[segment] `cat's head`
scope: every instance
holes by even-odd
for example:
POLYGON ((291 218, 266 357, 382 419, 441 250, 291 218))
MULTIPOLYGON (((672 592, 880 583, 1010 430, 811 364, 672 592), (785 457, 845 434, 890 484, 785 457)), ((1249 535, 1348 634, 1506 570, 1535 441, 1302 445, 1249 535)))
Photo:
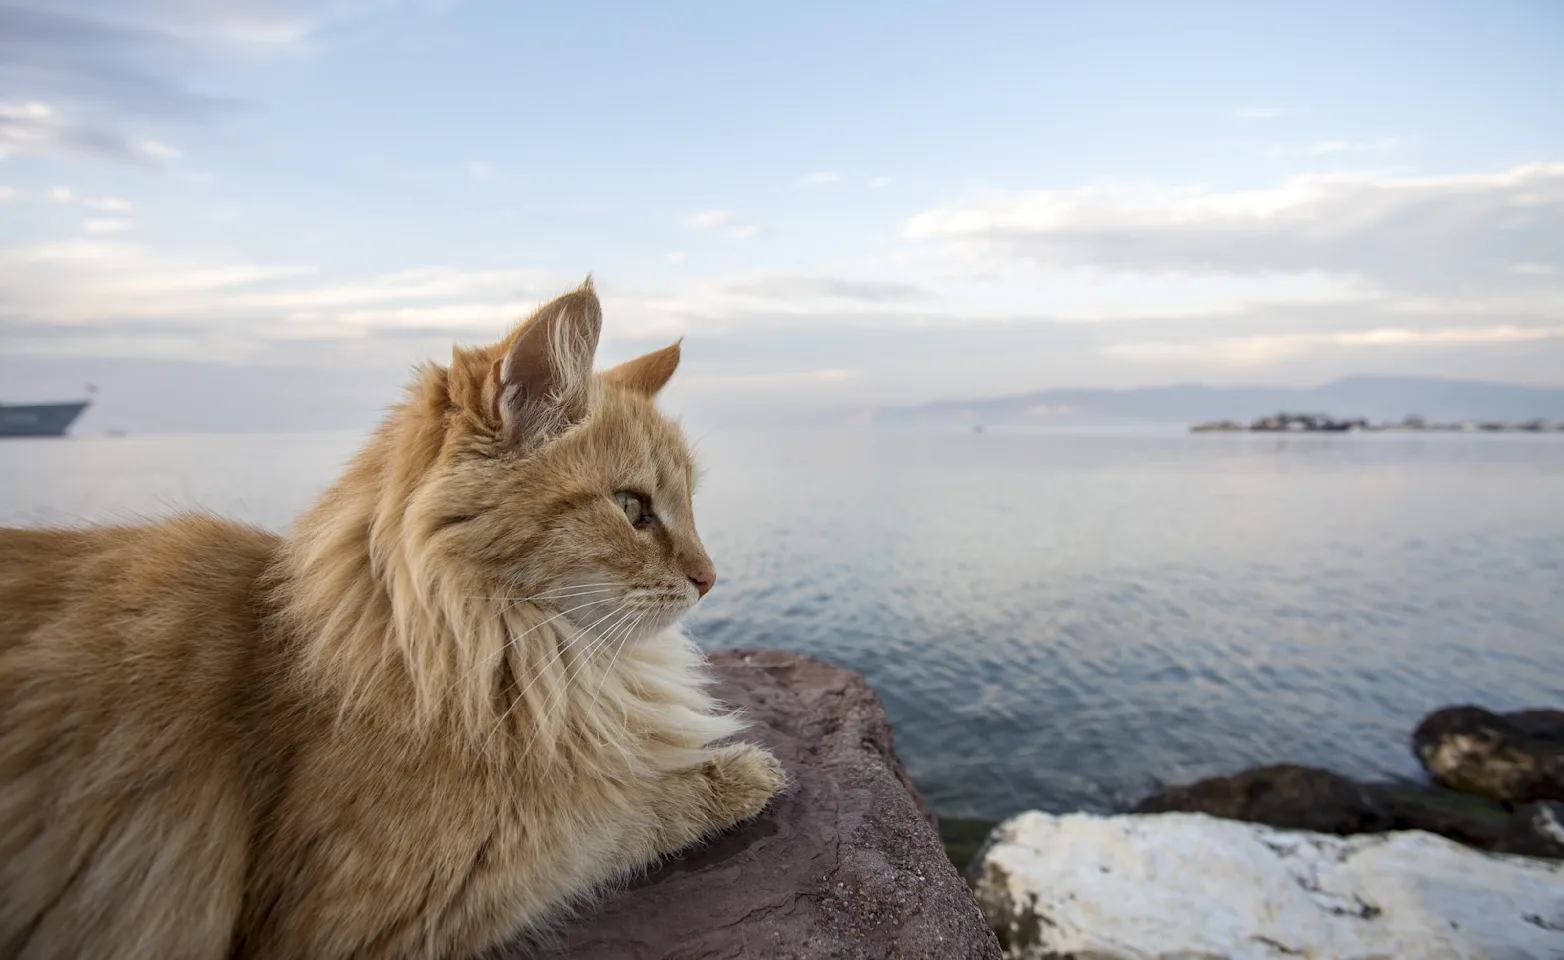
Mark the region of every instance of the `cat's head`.
POLYGON ((698 536, 691 500, 697 472, 680 427, 657 410, 653 400, 679 365, 679 343, 595 374, 593 364, 602 322, 601 306, 589 281, 579 289, 544 306, 501 342, 477 349, 458 349, 445 376, 443 434, 435 464, 408 506, 408 520, 440 563, 464 570, 463 579, 502 602, 533 602, 598 635, 627 641, 666 629, 688 612, 715 583, 717 573, 698 536))

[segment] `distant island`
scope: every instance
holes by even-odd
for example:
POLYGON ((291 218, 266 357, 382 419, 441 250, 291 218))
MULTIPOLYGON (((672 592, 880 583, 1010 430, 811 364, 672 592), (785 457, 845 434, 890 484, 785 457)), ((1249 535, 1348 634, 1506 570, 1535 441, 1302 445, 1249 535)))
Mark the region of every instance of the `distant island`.
MULTIPOLYGON (((1482 430, 1484 425, 1513 425, 1512 429, 1529 429, 1528 424, 1564 421, 1564 387, 1421 378, 1357 376, 1312 387, 1179 385, 1117 389, 1059 388, 1008 396, 945 400, 915 405, 877 408, 866 418, 872 423, 890 425, 1020 425, 1116 423, 1161 423, 1173 425, 1232 423, 1235 429, 1273 416, 1276 411, 1345 411, 1367 423, 1394 424, 1396 429, 1468 429, 1482 430), (1420 427, 1404 417, 1412 411, 1427 419, 1420 427)), ((1320 422, 1354 423, 1320 416, 1320 422)))
POLYGON ((1199 423, 1191 427, 1191 432, 1284 432, 1329 433, 1358 431, 1451 432, 1528 432, 1533 433, 1564 432, 1564 422, 1545 419, 1535 419, 1521 422, 1488 420, 1466 420, 1458 422, 1432 422, 1418 415, 1408 416, 1397 422, 1370 423, 1366 418, 1340 420, 1321 414, 1302 414, 1283 412, 1257 419, 1247 425, 1233 420, 1225 420, 1199 423))

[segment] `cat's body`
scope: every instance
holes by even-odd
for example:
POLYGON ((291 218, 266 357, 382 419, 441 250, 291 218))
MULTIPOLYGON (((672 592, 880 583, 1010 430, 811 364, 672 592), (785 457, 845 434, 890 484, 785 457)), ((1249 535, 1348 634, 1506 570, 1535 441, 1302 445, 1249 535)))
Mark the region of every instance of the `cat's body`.
POLYGON ((650 403, 678 360, 667 350, 593 376, 597 302, 587 288, 546 307, 502 345, 457 354, 450 368, 431 368, 341 480, 286 537, 199 516, 144 527, 64 531, 0 531, 0 957, 259 958, 464 957, 532 930, 600 885, 758 812, 783 783, 774 758, 749 745, 710 746, 739 728, 702 693, 702 661, 675 623, 714 579, 688 510, 691 467, 678 432, 650 403))

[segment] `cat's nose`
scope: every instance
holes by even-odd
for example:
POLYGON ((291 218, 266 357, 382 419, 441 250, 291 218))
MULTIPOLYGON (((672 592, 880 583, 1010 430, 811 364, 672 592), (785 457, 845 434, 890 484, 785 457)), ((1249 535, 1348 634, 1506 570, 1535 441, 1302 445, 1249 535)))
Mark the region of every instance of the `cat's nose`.
POLYGON ((714 565, 707 560, 692 567, 688 574, 689 579, 698 591, 699 595, 703 598, 712 588, 716 581, 716 573, 714 565))

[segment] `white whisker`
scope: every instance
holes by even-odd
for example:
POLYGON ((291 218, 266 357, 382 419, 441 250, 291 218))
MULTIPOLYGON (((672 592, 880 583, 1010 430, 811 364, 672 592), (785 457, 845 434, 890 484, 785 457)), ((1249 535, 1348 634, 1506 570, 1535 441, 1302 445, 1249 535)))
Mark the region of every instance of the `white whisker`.
MULTIPOLYGON (((608 666, 604 671, 597 691, 585 715, 589 717, 595 712, 595 708, 605 686, 610 679, 619 654, 631 639, 635 631, 646 618, 651 615, 649 611, 639 614, 621 636, 608 666)), ((626 738, 618 737, 612 743, 625 758, 627 766, 633 766, 634 762, 625 743, 626 738)), ((621 729, 628 733, 627 716, 621 720, 621 729)), ((605 740, 603 746, 610 746, 609 742, 605 740)))
MULTIPOLYGON (((581 637, 589 634, 595 627, 622 610, 622 607, 616 607, 590 625, 580 628, 553 656, 542 664, 528 683, 514 698, 485 741, 484 748, 485 753, 494 736, 504 725, 510 715, 522 701, 526 694, 538 681, 553 662, 563 659, 567 651, 578 642, 581 637)), ((566 682, 563 686, 568 689, 569 679, 569 666, 567 662, 564 668, 566 675, 566 682)), ((542 712, 545 716, 552 705, 552 699, 542 712)), ((533 737, 529 737, 528 749, 537 732, 534 728, 533 737)), ((589 643, 588 648, 593 644, 589 643)))
MULTIPOLYGON (((610 624, 582 650, 574 677, 570 676, 568 664, 565 668, 565 681, 556 694, 552 695, 542 708, 541 712, 545 717, 558 706, 563 705, 571 692, 571 685, 579 679, 595 652, 608 644, 616 630, 630 618, 632 611, 625 609, 617 620, 610 624)), ((538 730, 534 729, 523 749, 524 753, 529 752, 538 730)), ((602 623, 606 617, 596 622, 602 623)))
POLYGON ((611 581, 603 583, 574 585, 528 596, 498 596, 464 595, 461 599, 471 601, 503 602, 513 604, 543 600, 566 599, 577 596, 588 595, 601 589, 620 585, 611 581))
POLYGON ((499 649, 485 657, 455 680, 451 686, 452 690, 479 669, 483 668, 526 636, 553 621, 570 613, 595 605, 614 601, 613 597, 583 603, 556 613, 532 627, 513 637, 509 637, 499 649))
MULTIPOLYGON (((568 650, 583 636, 587 634, 591 626, 579 628, 566 642, 562 647, 557 647, 550 655, 546 656, 521 691, 513 697, 509 706, 499 719, 484 743, 483 752, 487 754, 488 747, 494 736, 504 725, 510 715, 522 701, 526 694, 543 676, 553 664, 560 661, 568 650)), ((599 623, 614 614, 616 610, 611 610, 592 624, 599 623)), ((502 653, 513 645, 510 641, 501 649, 502 653)), ((563 612, 555 616, 563 616, 563 612)))
POLYGON ((588 716, 593 712, 607 682, 617 661, 617 657, 631 637, 635 629, 649 616, 649 612, 643 612, 636 615, 635 619, 619 639, 609 664, 605 670, 599 684, 599 688, 587 710, 588 716))

